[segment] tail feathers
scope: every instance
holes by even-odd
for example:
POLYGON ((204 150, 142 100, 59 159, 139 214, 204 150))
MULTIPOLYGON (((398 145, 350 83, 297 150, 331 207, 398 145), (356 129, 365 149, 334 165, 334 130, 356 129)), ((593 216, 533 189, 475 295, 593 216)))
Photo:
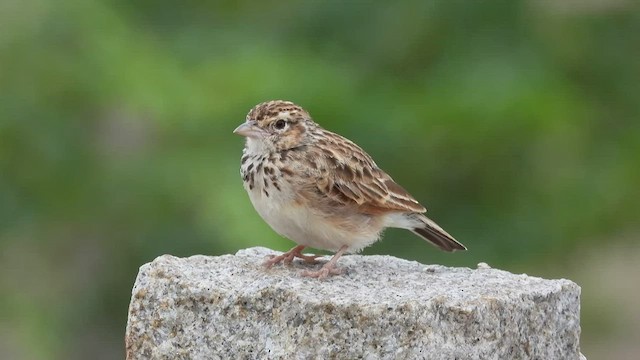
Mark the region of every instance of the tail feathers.
POLYGON ((413 228, 411 231, 443 250, 449 252, 460 250, 466 250, 466 247, 455 239, 433 221, 421 215, 421 219, 424 224, 424 226, 413 228))

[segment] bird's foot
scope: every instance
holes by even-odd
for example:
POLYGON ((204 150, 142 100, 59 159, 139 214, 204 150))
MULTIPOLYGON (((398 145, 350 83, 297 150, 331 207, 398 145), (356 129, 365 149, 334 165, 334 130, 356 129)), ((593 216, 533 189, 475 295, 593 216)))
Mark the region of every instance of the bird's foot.
POLYGON ((277 256, 275 255, 268 255, 269 259, 262 264, 266 267, 270 268, 274 265, 281 262, 285 264, 290 265, 296 257, 302 259, 305 263, 314 264, 318 263, 317 257, 318 259, 322 255, 305 255, 300 252, 306 247, 304 246, 300 245, 295 247, 287 252, 277 256))
POLYGON ((322 268, 316 271, 303 271, 302 276, 315 278, 320 279, 325 279, 331 275, 339 275, 343 273, 343 269, 337 268, 336 265, 337 260, 341 257, 343 253, 347 251, 348 247, 347 245, 343 245, 338 251, 331 259, 331 260, 322 266, 322 268))
POLYGON ((263 267, 270 268, 274 265, 284 261, 289 261, 289 263, 294 256, 291 252, 287 252, 277 256, 275 255, 268 255, 268 260, 267 260, 263 263, 263 267))
MULTIPOLYGON (((295 257, 302 259, 305 263, 310 264, 315 264, 319 263, 319 261, 315 259, 322 257, 321 255, 305 255, 299 252, 294 254, 295 257)), ((293 257, 284 261, 286 264, 290 264, 292 262, 293 258, 293 257)))

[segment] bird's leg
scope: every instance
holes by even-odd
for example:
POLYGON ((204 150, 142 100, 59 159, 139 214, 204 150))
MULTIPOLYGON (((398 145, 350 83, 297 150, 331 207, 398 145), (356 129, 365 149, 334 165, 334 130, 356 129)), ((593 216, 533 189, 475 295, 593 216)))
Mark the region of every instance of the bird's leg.
POLYGON ((321 269, 316 271, 303 271, 302 276, 312 277, 320 279, 324 279, 331 275, 337 275, 342 274, 343 270, 335 267, 337 261, 344 253, 348 249, 348 245, 344 245, 335 254, 330 260, 330 261, 323 265, 321 269))
POLYGON ((268 268, 280 262, 284 262, 286 264, 291 264, 295 257, 301 258, 304 262, 309 263, 317 263, 316 257, 317 259, 321 255, 315 255, 311 256, 302 254, 301 251, 306 247, 303 245, 298 245, 290 250, 278 256, 271 255, 269 260, 265 261, 263 265, 268 268))

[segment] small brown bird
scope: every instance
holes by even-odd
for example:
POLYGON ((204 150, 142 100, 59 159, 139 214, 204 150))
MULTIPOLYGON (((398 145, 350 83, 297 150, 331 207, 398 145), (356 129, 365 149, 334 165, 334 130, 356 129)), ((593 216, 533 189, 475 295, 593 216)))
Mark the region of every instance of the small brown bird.
POLYGON ((461 244, 434 222, 425 216, 426 209, 379 167, 367 153, 348 139, 324 129, 317 124, 304 109, 288 101, 275 100, 258 104, 248 114, 245 122, 235 129, 233 133, 247 137, 241 161, 241 173, 244 185, 254 207, 263 219, 279 234, 299 244, 289 251, 266 261, 265 266, 270 267, 280 262, 291 263, 295 256, 309 263, 315 263, 317 256, 304 255, 301 251, 307 246, 336 252, 332 259, 319 270, 302 272, 304 276, 322 278, 342 272, 335 266, 339 257, 346 252, 357 252, 377 241, 385 227, 406 228, 445 251, 466 250, 465 246, 461 244))

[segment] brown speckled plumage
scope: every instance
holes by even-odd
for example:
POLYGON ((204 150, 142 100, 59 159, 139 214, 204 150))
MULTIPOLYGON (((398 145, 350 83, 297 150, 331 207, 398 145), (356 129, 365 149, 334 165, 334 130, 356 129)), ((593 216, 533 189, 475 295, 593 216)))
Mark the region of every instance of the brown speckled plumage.
POLYGON ((463 250, 464 246, 423 214, 427 210, 379 167, 367 153, 357 145, 344 137, 326 130, 315 123, 304 109, 288 101, 275 100, 259 104, 250 111, 245 122, 235 132, 248 138, 241 161, 241 172, 244 185, 256 210, 276 232, 298 243, 297 247, 281 256, 269 260, 266 264, 270 266, 280 261, 290 262, 295 256, 313 263, 314 257, 302 255, 301 251, 306 246, 336 251, 336 256, 319 271, 306 272, 305 275, 323 278, 339 272, 334 264, 343 252, 358 251, 376 241, 385 227, 398 227, 408 229, 446 251, 463 250))

